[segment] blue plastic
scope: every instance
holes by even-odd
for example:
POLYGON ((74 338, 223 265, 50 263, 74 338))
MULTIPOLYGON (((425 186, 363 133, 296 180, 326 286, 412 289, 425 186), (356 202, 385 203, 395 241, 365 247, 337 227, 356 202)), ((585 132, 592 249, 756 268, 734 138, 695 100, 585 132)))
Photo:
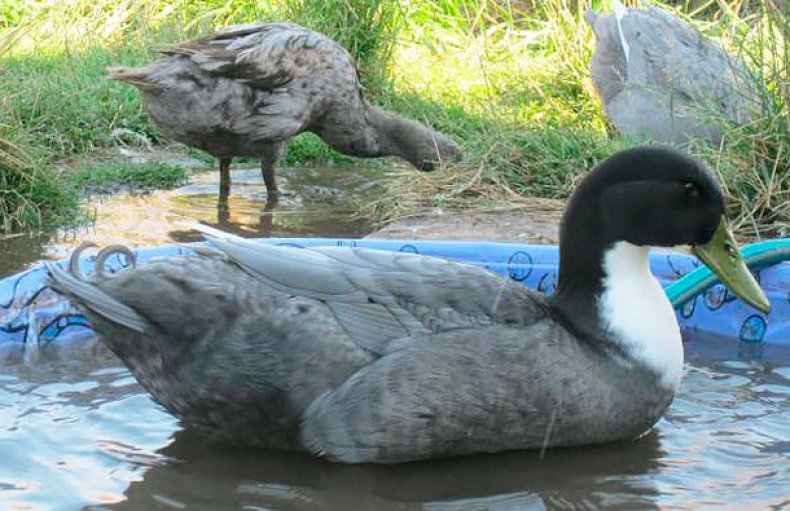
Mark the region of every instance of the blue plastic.
MULTIPOLYGON (((682 328, 703 334, 739 339, 741 343, 790 347, 790 262, 777 262, 790 254, 790 240, 784 239, 750 245, 743 249, 744 256, 761 266, 755 273, 771 303, 772 313, 767 317, 738 300, 693 257, 672 252, 652 252, 650 260, 652 270, 677 305, 678 318, 682 328), (678 280, 688 273, 688 280, 678 280)), ((547 293, 553 293, 557 280, 558 250, 556 246, 481 242, 466 242, 399 240, 300 238, 262 238, 259 242, 302 247, 323 246, 354 246, 393 251, 412 252, 458 260, 478 265, 517 281, 528 287, 547 293)), ((91 333, 89 324, 70 304, 44 286, 46 271, 42 266, 0 280, 0 347, 22 346, 28 343, 68 342, 86 338, 91 333)), ((152 257, 177 254, 188 255, 192 251, 182 246, 167 246, 137 250, 138 262, 143 263, 152 257)), ((108 262, 110 269, 117 271, 127 264, 120 256, 108 262)), ((92 271, 94 257, 87 257, 81 262, 84 272, 92 271)))

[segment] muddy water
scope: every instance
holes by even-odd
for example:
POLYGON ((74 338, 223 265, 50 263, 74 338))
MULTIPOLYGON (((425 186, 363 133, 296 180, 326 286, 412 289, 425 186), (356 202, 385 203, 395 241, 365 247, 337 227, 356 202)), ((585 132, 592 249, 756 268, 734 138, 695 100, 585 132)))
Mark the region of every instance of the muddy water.
MULTIPOLYGON (((771 364, 755 359, 712 360, 708 355, 722 339, 691 339, 686 343, 687 367, 683 385, 670 411, 653 432, 634 442, 544 453, 518 452, 389 467, 339 466, 300 455, 252 450, 208 443, 186 430, 150 399, 120 362, 91 337, 68 348, 54 344, 27 353, 24 361, 4 365, 0 371, 0 510, 50 509, 341 510, 706 509, 790 509, 790 357, 772 359, 771 364)), ((365 233, 365 225, 346 221, 351 207, 334 191, 314 186, 322 176, 309 176, 299 193, 283 199, 268 220, 260 215, 265 208, 257 172, 239 172, 227 214, 217 210, 215 175, 200 175, 187 187, 142 198, 124 197, 97 204, 98 222, 90 237, 102 243, 121 241, 141 245, 190 239, 178 222, 184 216, 251 234, 344 236, 365 233)), ((57 238, 36 243, 15 241, 15 259, 4 272, 42 258, 60 255, 78 240, 57 238)), ((343 173, 331 181, 348 180, 342 193, 359 195, 370 185, 367 176, 343 173)), ((299 176, 293 175, 286 189, 298 190, 299 176)))
POLYGON ((192 177, 188 185, 175 190, 159 191, 143 195, 120 194, 92 201, 88 207, 96 216, 96 223, 90 228, 0 240, 0 277, 17 272, 34 263, 44 259, 65 257, 73 247, 87 239, 102 245, 120 243, 136 246, 158 245, 183 241, 197 241, 199 236, 182 225, 186 220, 199 221, 221 229, 248 237, 292 236, 357 237, 369 233, 372 228, 362 220, 353 218, 359 202, 375 193, 375 181, 381 169, 359 166, 332 166, 328 167, 295 167, 278 169, 278 183, 284 193, 275 205, 267 201, 259 169, 241 169, 233 171, 231 193, 227 200, 218 201, 218 171, 202 172, 192 177))

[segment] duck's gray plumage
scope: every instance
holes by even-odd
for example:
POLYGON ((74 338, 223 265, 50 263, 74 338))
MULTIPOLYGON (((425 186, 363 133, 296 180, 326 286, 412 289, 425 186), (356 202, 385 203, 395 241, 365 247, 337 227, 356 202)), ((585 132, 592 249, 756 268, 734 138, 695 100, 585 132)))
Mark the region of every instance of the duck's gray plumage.
POLYGON ((392 462, 433 456, 595 442, 636 436, 651 426, 667 407, 673 392, 655 392, 636 366, 621 365, 595 346, 583 344, 555 322, 542 296, 479 268, 416 255, 345 248, 303 249, 262 245, 240 240, 211 240, 224 257, 167 258, 89 286, 75 287, 63 271, 51 266, 55 288, 82 303, 97 330, 159 402, 187 422, 213 433, 269 447, 303 449, 346 462, 392 462), (119 312, 131 308, 148 322, 144 334, 123 326, 124 315, 92 310, 94 296, 113 297, 119 312), (570 367, 568 360, 582 360, 586 363, 570 367), (640 403, 636 410, 622 403, 640 403))
MULTIPOLYGON (((665 413, 679 384, 683 368, 682 342, 674 311, 657 281, 649 272, 648 246, 707 245, 722 225, 725 206, 721 191, 708 168, 672 149, 650 146, 620 152, 601 163, 579 183, 561 224, 560 272, 556 293, 549 298, 478 267, 419 255, 340 247, 306 249, 259 244, 211 231, 210 249, 200 248, 194 256, 163 258, 110 278, 101 274, 90 283, 51 264, 51 285, 83 309, 100 335, 156 399, 184 422, 215 436, 261 446, 309 451, 343 462, 395 462, 479 452, 578 445, 637 438, 665 413)), ((110 247, 96 258, 106 260, 110 247)))
POLYGON ((238 156, 263 157, 265 170, 271 170, 290 138, 304 131, 314 132, 335 149, 354 156, 369 157, 393 155, 402 157, 419 168, 430 170, 433 162, 460 157, 460 147, 450 138, 423 125, 373 107, 365 99, 353 59, 344 48, 324 35, 290 23, 261 23, 230 27, 212 36, 160 48, 166 57, 139 68, 112 68, 110 78, 135 85, 141 91, 143 103, 153 120, 166 135, 180 142, 200 148, 222 159, 238 156))
POLYGON ((658 8, 634 9, 620 6, 610 16, 588 10, 587 19, 596 37, 596 45, 590 64, 591 76, 608 117, 616 129, 638 139, 648 138, 664 143, 682 143, 692 139, 706 139, 718 144, 722 136, 720 127, 711 118, 718 117, 742 124, 754 121, 760 110, 753 80, 741 61, 730 55, 685 22, 658 8))

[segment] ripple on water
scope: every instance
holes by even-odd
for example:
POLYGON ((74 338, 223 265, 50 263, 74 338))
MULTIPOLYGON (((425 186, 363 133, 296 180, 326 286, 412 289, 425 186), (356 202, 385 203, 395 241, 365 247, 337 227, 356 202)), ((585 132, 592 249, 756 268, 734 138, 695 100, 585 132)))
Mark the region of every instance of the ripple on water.
POLYGON ((16 373, 14 378, 25 379, 31 384, 24 386, 16 385, 13 379, 0 381, 0 402, 11 404, 0 409, 0 509, 79 509, 89 504, 123 501, 124 492, 132 481, 140 480, 146 468, 162 457, 155 452, 166 444, 176 427, 175 420, 160 409, 136 383, 129 383, 129 373, 108 355, 103 359, 83 360, 75 374, 70 374, 65 368, 74 368, 74 361, 57 361, 4 367, 2 371, 16 373), (128 382, 122 388, 111 385, 120 378, 128 382), (105 371, 91 371, 106 364, 113 364, 105 371))
POLYGON ((762 508, 785 503, 790 472, 790 408, 787 396, 786 368, 765 369, 693 360, 674 405, 655 431, 637 442, 548 452, 543 460, 538 453, 509 453, 390 467, 339 466, 295 454, 264 452, 209 443, 192 432, 180 430, 175 420, 155 404, 111 354, 97 350, 77 361, 52 359, 6 367, 0 382, 0 508, 78 509, 90 505, 121 509, 187 508, 220 509, 429 509, 438 510, 588 508, 762 508))

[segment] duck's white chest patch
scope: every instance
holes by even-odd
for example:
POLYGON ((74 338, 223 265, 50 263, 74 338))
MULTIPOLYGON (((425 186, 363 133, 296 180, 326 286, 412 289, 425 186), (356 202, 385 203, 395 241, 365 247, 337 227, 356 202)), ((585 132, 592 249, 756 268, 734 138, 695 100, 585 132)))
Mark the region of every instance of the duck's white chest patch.
POLYGON ((650 248, 638 246, 625 242, 618 242, 604 254, 604 273, 603 290, 599 302, 599 310, 605 326, 612 336, 619 340, 628 353, 635 359, 646 364, 660 375, 662 384, 668 388, 677 389, 683 373, 684 355, 679 326, 673 309, 663 289, 650 271, 648 257, 650 248))

